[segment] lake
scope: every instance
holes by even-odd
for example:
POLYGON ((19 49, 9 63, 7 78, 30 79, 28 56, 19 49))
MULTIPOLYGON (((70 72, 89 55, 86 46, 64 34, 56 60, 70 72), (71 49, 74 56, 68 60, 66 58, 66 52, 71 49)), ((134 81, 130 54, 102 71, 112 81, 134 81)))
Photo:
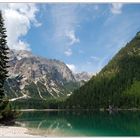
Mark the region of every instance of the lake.
POLYGON ((102 136, 140 136, 140 112, 138 111, 123 111, 114 113, 110 113, 106 111, 101 112, 101 111, 95 112, 97 111, 91 112, 93 111, 76 111, 78 112, 70 111, 49 111, 51 112, 45 111, 33 111, 29 112, 23 112, 23 113, 18 120, 19 124, 23 127, 29 128, 28 129, 30 134, 37 135, 52 137, 80 137, 87 136, 85 137, 102 136))

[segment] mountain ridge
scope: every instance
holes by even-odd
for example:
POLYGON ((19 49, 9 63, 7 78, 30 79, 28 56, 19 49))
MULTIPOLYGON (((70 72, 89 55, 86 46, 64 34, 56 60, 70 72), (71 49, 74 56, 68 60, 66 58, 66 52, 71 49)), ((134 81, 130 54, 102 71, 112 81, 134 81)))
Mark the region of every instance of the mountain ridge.
POLYGON ((140 106, 140 99, 137 93, 139 92, 138 86, 139 88, 140 86, 139 82, 140 80, 140 32, 138 32, 135 37, 120 50, 112 59, 97 75, 92 77, 85 85, 74 91, 74 93, 67 99, 66 104, 71 108, 106 108, 110 105, 119 107, 124 108, 132 107, 136 107, 140 106), (133 95, 131 92, 129 91, 133 91, 133 95), (133 101, 137 100, 137 102, 133 101))
POLYGON ((65 63, 55 59, 49 59, 32 54, 32 52, 24 50, 16 51, 18 50, 10 50, 9 55, 9 64, 7 65, 11 66, 8 68, 9 74, 9 78, 6 80, 5 85, 5 93, 6 97, 10 98, 11 101, 14 101, 24 99, 31 99, 33 98, 42 100, 46 100, 50 98, 54 98, 55 99, 60 98, 64 98, 69 96, 72 94, 73 90, 79 87, 84 84, 84 83, 76 80, 75 76, 65 63))

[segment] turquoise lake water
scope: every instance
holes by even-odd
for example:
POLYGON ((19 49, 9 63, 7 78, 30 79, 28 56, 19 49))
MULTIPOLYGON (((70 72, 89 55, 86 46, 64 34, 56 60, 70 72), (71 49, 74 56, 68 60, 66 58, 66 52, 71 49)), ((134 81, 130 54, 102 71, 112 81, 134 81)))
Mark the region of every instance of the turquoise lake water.
POLYGON ((33 111, 31 112, 23 112, 23 113, 18 120, 18 121, 22 127, 24 127, 28 128, 30 134, 43 136, 54 137, 81 137, 108 136, 140 136, 140 112, 138 111, 128 111, 112 113, 106 112, 108 111, 102 112, 81 111, 75 112, 69 111, 58 111, 54 112, 42 111, 33 111))

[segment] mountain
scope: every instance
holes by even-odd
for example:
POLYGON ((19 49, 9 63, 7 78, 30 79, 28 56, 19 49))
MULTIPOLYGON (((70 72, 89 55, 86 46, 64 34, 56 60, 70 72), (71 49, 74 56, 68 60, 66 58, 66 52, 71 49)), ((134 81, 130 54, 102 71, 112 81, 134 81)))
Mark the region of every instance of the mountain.
POLYGON ((8 65, 10 66, 8 70, 9 72, 9 78, 6 80, 5 85, 5 93, 7 97, 11 99, 11 101, 14 101, 18 99, 38 99, 45 100, 49 98, 57 98, 66 97, 70 95, 75 88, 79 87, 79 85, 76 80, 70 69, 62 62, 54 59, 48 59, 33 55, 32 53, 28 51, 24 51, 10 50, 9 55, 9 63, 8 65))
POLYGON ((94 75, 87 72, 82 72, 80 73, 76 73, 75 76, 76 81, 83 81, 81 80, 86 81, 90 80, 90 78, 94 75))
POLYGON ((85 85, 74 91, 74 92, 65 102, 67 107, 72 108, 108 108, 110 104, 110 106, 115 106, 121 108, 125 108, 140 107, 140 32, 138 32, 134 38, 128 43, 127 43, 125 47, 120 50, 112 59, 97 75, 92 77, 85 85))

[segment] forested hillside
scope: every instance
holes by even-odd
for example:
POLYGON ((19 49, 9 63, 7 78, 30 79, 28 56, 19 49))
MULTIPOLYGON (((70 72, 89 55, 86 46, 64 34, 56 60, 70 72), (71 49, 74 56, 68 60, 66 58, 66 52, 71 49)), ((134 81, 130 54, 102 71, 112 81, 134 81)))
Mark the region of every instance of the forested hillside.
POLYGON ((74 92, 68 99, 67 99, 65 107, 66 106, 70 108, 106 108, 110 105, 115 106, 122 108, 125 108, 140 107, 140 32, 138 32, 134 38, 130 42, 126 44, 126 46, 119 51, 112 59, 97 75, 92 77, 91 80, 79 89, 74 92))

